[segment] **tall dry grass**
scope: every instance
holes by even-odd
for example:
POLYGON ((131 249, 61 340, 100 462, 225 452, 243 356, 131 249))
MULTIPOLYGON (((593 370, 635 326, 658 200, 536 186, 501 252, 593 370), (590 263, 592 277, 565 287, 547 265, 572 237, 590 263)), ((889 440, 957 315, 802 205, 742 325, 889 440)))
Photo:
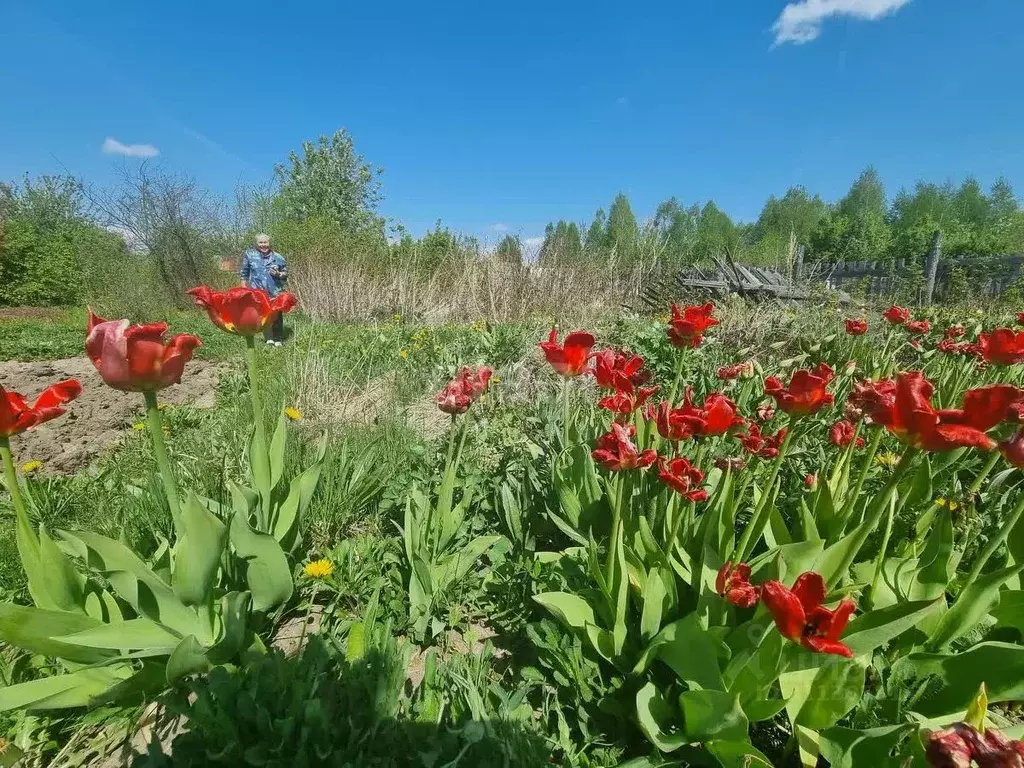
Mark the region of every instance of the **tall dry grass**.
POLYGON ((335 321, 360 321, 398 314, 430 323, 455 322, 484 319, 502 323, 547 316, 563 322, 579 322, 631 302, 639 292, 647 270, 640 266, 628 270, 605 268, 564 267, 542 267, 510 264, 467 254, 463 257, 448 259, 439 267, 427 274, 401 266, 370 267, 359 263, 337 265, 305 261, 292 268, 290 286, 298 296, 305 311, 315 319, 335 321))

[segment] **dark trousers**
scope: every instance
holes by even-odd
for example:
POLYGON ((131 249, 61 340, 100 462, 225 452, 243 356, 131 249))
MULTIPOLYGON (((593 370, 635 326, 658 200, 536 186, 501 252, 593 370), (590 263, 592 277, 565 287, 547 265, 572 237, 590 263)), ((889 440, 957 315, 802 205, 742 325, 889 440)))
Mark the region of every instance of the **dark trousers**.
POLYGON ((274 321, 267 325, 264 331, 265 341, 283 342, 285 338, 283 313, 278 313, 274 321))

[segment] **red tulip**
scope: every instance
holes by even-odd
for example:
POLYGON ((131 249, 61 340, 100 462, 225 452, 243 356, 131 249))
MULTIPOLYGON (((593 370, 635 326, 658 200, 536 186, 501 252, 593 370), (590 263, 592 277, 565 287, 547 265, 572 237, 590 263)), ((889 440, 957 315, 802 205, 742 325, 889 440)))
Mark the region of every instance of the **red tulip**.
POLYGON ((885 386, 865 393, 863 400, 865 411, 874 423, 881 424, 905 443, 929 451, 945 451, 960 447, 976 447, 987 451, 995 447, 995 442, 985 433, 1009 417, 1011 406, 1024 400, 1024 391, 1010 385, 996 385, 967 391, 963 394, 963 410, 935 410, 930 402, 934 386, 918 371, 899 373, 892 395, 885 386))
POLYGON ((588 332, 580 330, 570 332, 565 338, 564 344, 559 345, 557 330, 552 328, 549 339, 538 344, 543 351, 547 361, 558 374, 567 377, 574 377, 583 373, 586 369, 591 350, 595 342, 595 337, 588 332))
POLYGON ((930 320, 925 319, 907 322, 904 326, 908 332, 915 334, 924 334, 929 332, 931 328, 930 320))
POLYGON ((283 292, 272 298, 263 290, 244 287, 235 287, 225 291, 215 291, 205 285, 188 290, 187 294, 193 296, 197 305, 205 308, 211 321, 218 327, 227 332, 244 336, 253 336, 259 333, 281 313, 291 311, 297 304, 297 298, 291 293, 283 292))
POLYGON ((434 401, 440 410, 451 415, 463 414, 468 410, 474 399, 472 389, 466 386, 466 382, 461 379, 457 378, 452 380, 439 392, 434 396, 434 401))
POLYGON ((822 408, 833 404, 835 398, 826 391, 826 386, 834 376, 833 370, 826 363, 822 363, 812 370, 799 369, 793 372, 788 389, 774 376, 767 378, 764 383, 765 392, 776 400, 778 407, 791 416, 803 416, 817 413, 822 408))
POLYGON ((110 386, 118 390, 142 392, 160 390, 180 381, 185 366, 202 341, 192 334, 178 334, 165 341, 164 336, 168 328, 166 322, 131 326, 129 320, 109 321, 95 315, 90 308, 87 331, 86 352, 103 379, 110 386))
POLYGON ((610 432, 602 435, 597 440, 592 455, 593 459, 606 469, 614 472, 637 468, 645 468, 653 464, 657 457, 655 451, 648 449, 640 452, 633 442, 636 432, 635 425, 624 426, 618 423, 612 423, 610 432))
POLYGON ((806 488, 810 489, 814 488, 817 482, 818 477, 817 473, 810 473, 805 476, 803 481, 806 488))
POLYGON ((709 302, 699 306, 687 306, 681 310, 678 304, 672 304, 672 314, 667 332, 670 343, 677 348, 696 348, 703 342, 703 334, 711 327, 720 323, 712 316, 714 309, 713 303, 709 302))
POLYGON ((469 393, 473 400, 477 399, 487 391, 490 380, 493 374, 493 369, 487 366, 480 366, 474 369, 468 366, 463 366, 457 374, 456 378, 461 381, 464 389, 469 393))
POLYGON ((998 328, 989 333, 981 333, 978 338, 983 358, 988 362, 1004 366, 1010 366, 1024 361, 1024 331, 1017 333, 1008 328, 998 328))
POLYGON ((1019 468, 1024 468, 1024 428, 1016 432, 1013 436, 999 443, 999 450, 1010 464, 1019 468))
POLYGON ((749 422, 746 427, 746 433, 741 433, 736 435, 744 449, 760 458, 769 460, 777 457, 784 439, 787 433, 787 429, 781 429, 773 436, 761 432, 759 425, 753 422, 749 422))
MULTIPOLYGON (((854 439, 856 430, 854 424, 849 421, 844 419, 839 421, 832 425, 829 434, 829 439, 832 444, 841 448, 849 446, 854 439)), ((864 437, 856 437, 856 448, 864 447, 865 443, 864 437)))
POLYGON ((685 393, 683 404, 673 412, 674 417, 689 426, 693 436, 720 436, 729 431, 732 427, 742 425, 745 420, 738 415, 735 403, 723 394, 716 391, 708 395, 702 407, 694 406, 691 400, 692 390, 688 387, 685 393))
POLYGON ((610 349, 605 349, 591 355, 595 362, 593 372, 599 388, 606 389, 623 389, 626 382, 638 387, 644 384, 650 379, 650 372, 642 370, 644 363, 644 358, 634 355, 630 356, 610 349))
POLYGON ((82 392, 81 384, 76 379, 68 379, 49 387, 40 394, 32 405, 29 405, 25 396, 19 393, 6 391, 0 385, 0 437, 5 438, 21 433, 31 428, 62 415, 65 411, 62 405, 76 399, 82 392))
POLYGON ((599 407, 613 412, 621 416, 627 416, 643 406, 648 399, 658 391, 658 387, 634 387, 629 381, 624 380, 625 388, 617 390, 614 394, 601 398, 598 402, 599 407))
POLYGON ((663 458, 658 458, 659 476, 660 480, 688 500, 694 502, 705 501, 708 497, 708 492, 700 487, 704 480, 705 473, 692 465, 688 458, 678 457, 667 461, 663 458))
POLYGON ((670 402, 662 401, 656 409, 649 405, 645 413, 646 420, 655 420, 657 429, 662 438, 674 442, 689 439, 693 433, 690 424, 681 418, 678 410, 672 408, 670 402))
POLYGON ((864 319, 846 319, 845 324, 846 334, 853 336, 858 336, 867 333, 868 329, 868 322, 864 319))
POLYGON ((944 337, 947 339, 955 339, 963 337, 965 334, 965 327, 961 324, 957 323, 950 326, 944 332, 944 337))
POLYGON ((778 581, 768 581, 762 587, 761 595, 762 600, 773 616, 776 626, 784 637, 799 642, 802 646, 817 652, 852 657, 852 651, 839 639, 855 608, 854 600, 848 598, 842 599, 835 610, 825 608, 826 587, 822 575, 812 572, 805 572, 798 577, 791 590, 778 581))
POLYGON ((1024 325, 1024 312, 1022 312, 1017 314, 1017 323, 1021 325, 1024 325))
POLYGON ((966 724, 958 723, 950 728, 928 732, 925 752, 929 765, 938 768, 970 768, 973 760, 973 752, 967 740, 960 730, 970 728, 966 724))
POLYGON ((883 318, 891 324, 896 325, 902 325, 910 319, 911 313, 909 309, 894 305, 883 313, 883 318))
POLYGON ((754 364, 750 361, 727 366, 722 366, 716 369, 716 378, 723 380, 734 380, 743 377, 748 377, 752 375, 754 371, 754 364))
POLYGON ((716 592, 732 605, 743 608, 751 608, 757 603, 760 597, 760 589, 749 582, 751 567, 745 563, 737 563, 734 568, 731 561, 727 561, 718 572, 716 579, 716 592))

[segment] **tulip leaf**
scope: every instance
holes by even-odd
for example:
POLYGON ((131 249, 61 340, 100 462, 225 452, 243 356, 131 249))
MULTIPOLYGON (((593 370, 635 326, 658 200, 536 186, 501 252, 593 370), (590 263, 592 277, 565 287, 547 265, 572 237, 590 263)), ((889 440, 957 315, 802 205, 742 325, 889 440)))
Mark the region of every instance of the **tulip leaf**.
POLYGON ((550 612, 566 626, 582 632, 587 624, 596 624, 596 618, 594 610, 590 604, 575 594, 564 592, 546 592, 532 596, 535 601, 550 612))
POLYGON ((210 600, 228 534, 227 526, 215 515, 199 503, 196 495, 191 493, 180 514, 182 532, 175 549, 172 581, 174 592, 185 605, 200 606, 206 605, 210 600))
POLYGON ((220 601, 221 610, 222 632, 218 641, 210 650, 209 655, 212 662, 217 663, 226 663, 232 659, 242 650, 251 634, 248 627, 248 621, 251 604, 251 596, 249 592, 230 592, 222 597, 220 601))
POLYGON ((19 709, 37 710, 75 708, 88 706, 118 683, 132 675, 131 665, 117 665, 83 669, 71 673, 42 678, 14 685, 0 687, 0 711, 19 709))
POLYGON ((738 695, 716 690, 690 690, 682 692, 679 699, 684 718, 684 732, 689 742, 706 742, 714 739, 735 740, 743 740, 747 738, 748 720, 740 704, 738 695))
POLYGON ((724 740, 715 740, 706 743, 702 746, 725 768, 772 768, 772 763, 766 756, 745 740, 732 741, 724 740))
POLYGON ((903 633, 919 624, 922 620, 940 608, 941 600, 928 600, 899 603, 855 617, 850 623, 841 639, 851 650, 855 656, 868 653, 883 646, 903 633))
POLYGON ((671 727, 675 714, 674 708, 664 699, 653 683, 648 682, 636 693, 636 708, 639 726, 650 742, 663 752, 671 752, 678 749, 688 743, 686 735, 680 732, 667 732, 671 727))
POLYGON ((927 696, 922 696, 912 708, 925 717, 940 717, 953 713, 963 713, 977 694, 980 685, 985 682, 987 695, 990 704, 1024 699, 1024 646, 1000 642, 984 642, 958 653, 916 653, 899 659, 893 666, 893 674, 907 680, 935 678, 927 696))
POLYGON ((146 618, 137 618, 124 621, 106 624, 78 632, 54 638, 59 641, 70 644, 102 649, 138 651, 154 651, 168 655, 180 641, 182 637, 166 627, 146 618))
POLYGON ((832 768, 859 768, 863 766, 882 766, 892 763, 891 752, 902 740, 914 730, 914 725, 904 724, 860 730, 837 726, 823 730, 820 735, 820 752, 832 768))
POLYGON ((47 610, 0 602, 0 640, 9 645, 26 650, 34 654, 65 659, 74 663, 89 664, 97 663, 110 659, 116 655, 99 649, 78 647, 61 641, 59 637, 103 626, 101 621, 84 614, 47 610))
POLYGON ((269 451, 270 485, 271 489, 276 488, 284 472, 286 446, 287 442, 287 415, 282 411, 270 442, 269 451))
POLYGON ((998 605, 991 609, 991 614, 997 619, 997 626, 1012 627, 1024 634, 1024 590, 1005 590, 1000 593, 998 605))
POLYGON ((1000 586, 1008 579, 1024 570, 1024 563, 995 571, 981 576, 962 590, 954 603, 943 616, 926 644, 927 649, 933 651, 938 650, 948 645, 968 631, 982 619, 998 598, 1000 586))
POLYGON ((212 667, 206 648, 199 641, 195 636, 189 635, 181 640, 173 650, 168 659, 166 669, 166 681, 172 685, 184 677, 209 671, 212 667))
POLYGON ((72 612, 83 612, 85 603, 84 593, 86 581, 85 577, 78 572, 68 557, 60 550, 46 531, 44 526, 39 527, 40 564, 42 571, 42 583, 52 606, 57 609, 72 612))
POLYGON ((270 534, 253 531, 244 515, 234 514, 230 524, 230 540, 236 554, 246 562, 246 582, 252 595, 253 610, 264 612, 285 602, 291 597, 294 588, 291 571, 287 558, 276 539, 270 534))
POLYGON ((706 689, 725 690, 718 660, 718 649, 711 635, 701 625, 696 613, 691 613, 685 617, 669 624, 657 635, 650 645, 656 650, 656 656, 672 669, 680 679, 689 684, 695 684, 706 689))
POLYGON ((158 577, 138 556, 122 543, 98 534, 82 531, 73 533, 59 531, 62 538, 84 549, 88 565, 104 573, 115 592, 141 615, 165 625, 182 635, 200 632, 201 625, 195 612, 180 601, 169 585, 158 577))
POLYGON ((787 700, 787 707, 792 723, 814 730, 819 730, 830 727, 851 711, 863 696, 865 673, 868 661, 859 659, 845 660, 839 657, 816 653, 819 667, 784 673, 779 680, 783 695, 787 700))
POLYGON ((953 533, 952 516, 948 507, 941 507, 935 515, 918 562, 918 566, 910 586, 910 598, 916 600, 933 600, 944 594, 952 574, 950 567, 954 544, 953 533))

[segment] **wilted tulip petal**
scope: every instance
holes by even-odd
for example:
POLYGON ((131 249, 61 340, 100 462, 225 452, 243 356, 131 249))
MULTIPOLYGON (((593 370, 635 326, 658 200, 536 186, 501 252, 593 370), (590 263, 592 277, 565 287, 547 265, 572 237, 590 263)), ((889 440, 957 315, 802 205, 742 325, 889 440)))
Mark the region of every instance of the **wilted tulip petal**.
POLYGON ((185 366, 202 341, 192 334, 180 334, 164 339, 168 327, 166 323, 158 323, 132 326, 128 320, 108 321, 95 315, 90 308, 86 352, 106 384, 118 390, 141 392, 161 390, 180 381, 185 366))

